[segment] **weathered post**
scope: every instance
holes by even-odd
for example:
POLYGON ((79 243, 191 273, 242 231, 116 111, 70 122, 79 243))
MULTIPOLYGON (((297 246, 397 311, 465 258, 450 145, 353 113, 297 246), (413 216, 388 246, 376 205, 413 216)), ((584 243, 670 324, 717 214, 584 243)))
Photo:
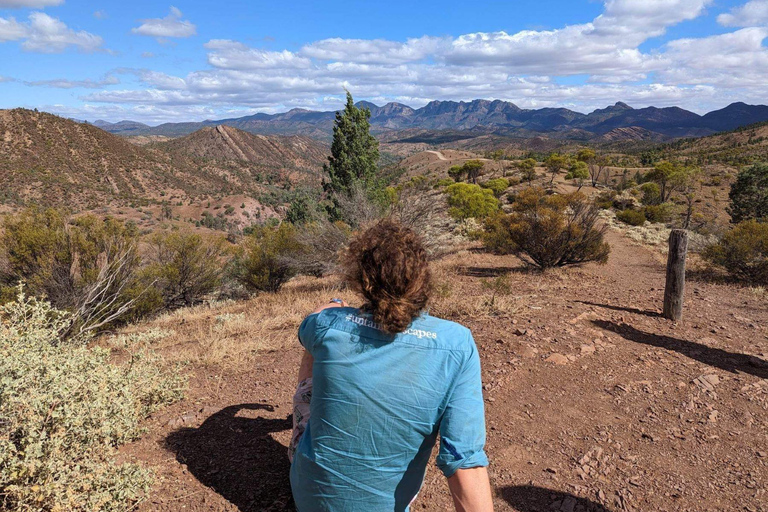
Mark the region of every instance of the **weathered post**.
POLYGON ((688 234, 687 230, 681 229, 673 229, 670 235, 664 301, 664 317, 671 320, 678 321, 682 319, 683 309, 683 301, 685 285, 685 271, 688 240, 688 234))

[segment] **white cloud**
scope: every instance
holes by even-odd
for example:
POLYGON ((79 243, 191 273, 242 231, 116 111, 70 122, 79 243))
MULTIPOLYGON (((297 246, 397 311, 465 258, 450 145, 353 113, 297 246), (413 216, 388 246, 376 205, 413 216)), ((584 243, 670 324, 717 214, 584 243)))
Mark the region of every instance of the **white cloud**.
POLYGON ((721 14, 717 19, 718 23, 724 26, 731 27, 747 27, 768 26, 768 0, 752 0, 743 5, 733 9, 729 13, 721 14))
POLYGON ((439 52, 441 48, 449 45, 450 39, 426 36, 419 38, 411 38, 404 43, 379 39, 373 40, 331 38, 319 41, 304 46, 299 53, 304 56, 326 61, 341 61, 362 63, 391 64, 419 61, 429 56, 439 52))
POLYGON ((118 84, 120 83, 119 79, 113 75, 107 75, 99 80, 86 79, 82 80, 54 79, 50 80, 30 81, 24 82, 24 85, 31 86, 57 88, 66 89, 79 88, 100 89, 106 86, 118 84))
POLYGON ((65 0, 0 0, 0 8, 42 8, 50 6, 55 6, 63 4, 65 0))
POLYGON ((98 19, 106 19, 108 18, 108 14, 103 10, 98 10, 93 13, 93 16, 98 19))
POLYGON ((215 67, 226 69, 241 69, 296 68, 308 68, 311 64, 310 59, 296 55, 296 54, 286 50, 279 52, 268 51, 252 48, 238 42, 229 40, 211 40, 203 46, 211 51, 208 55, 208 63, 215 67))
POLYGON ((75 31, 59 20, 41 12, 34 12, 29 15, 29 22, 18 22, 13 18, 0 18, 0 42, 6 41, 23 40, 21 45, 24 50, 41 53, 60 53, 68 47, 73 46, 84 52, 91 52, 103 49, 103 38, 85 31, 75 31))
POLYGON ((24 24, 18 22, 12 17, 10 18, 0 18, 0 42, 18 40, 22 38, 27 34, 27 30, 24 24))
POLYGON ((180 76, 147 70, 126 70, 136 76, 140 84, 116 90, 98 90, 82 98, 90 104, 136 112, 139 107, 150 107, 189 113, 202 106, 215 112, 204 111, 207 118, 240 109, 274 112, 290 108, 337 109, 346 87, 358 98, 379 102, 399 101, 418 108, 432 99, 465 100, 480 98, 509 100, 528 108, 564 106, 585 112, 621 100, 638 107, 677 105, 700 112, 719 108, 734 100, 763 103, 768 95, 768 50, 763 45, 768 29, 754 27, 709 37, 675 40, 652 50, 644 50, 645 43, 664 34, 672 26, 703 15, 713 0, 605 0, 603 13, 590 22, 549 30, 527 30, 516 33, 481 32, 449 37, 422 36, 401 41, 332 38, 306 44, 297 51, 260 49, 233 40, 211 40, 206 45, 209 67, 180 76), (560 78, 576 76, 569 84, 560 78))
POLYGON ((171 6, 169 14, 164 18, 143 19, 141 25, 132 29, 133 34, 155 37, 161 40, 167 38, 185 38, 190 37, 196 34, 196 26, 188 20, 182 20, 182 13, 178 8, 171 6))

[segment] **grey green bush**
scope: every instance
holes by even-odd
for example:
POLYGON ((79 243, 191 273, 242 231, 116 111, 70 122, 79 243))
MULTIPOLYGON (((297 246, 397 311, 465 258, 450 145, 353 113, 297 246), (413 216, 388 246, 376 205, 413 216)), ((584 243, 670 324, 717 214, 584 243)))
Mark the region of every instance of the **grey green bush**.
POLYGON ((152 472, 136 464, 115 462, 116 446, 138 438, 140 432, 139 421, 162 405, 178 400, 182 396, 185 380, 179 373, 166 370, 159 357, 145 348, 138 350, 123 365, 112 364, 109 349, 89 348, 80 340, 60 341, 60 333, 67 330, 72 315, 55 309, 47 302, 26 296, 20 286, 16 300, 0 308, 0 509, 32 511, 128 511, 148 491, 152 472))

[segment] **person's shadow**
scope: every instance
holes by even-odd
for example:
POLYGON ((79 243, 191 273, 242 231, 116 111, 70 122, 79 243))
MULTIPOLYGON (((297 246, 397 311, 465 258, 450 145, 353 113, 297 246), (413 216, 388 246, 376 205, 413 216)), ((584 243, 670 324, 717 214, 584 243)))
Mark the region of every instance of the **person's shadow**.
POLYGON ((509 486, 501 488, 497 492, 507 503, 520 512, 610 512, 610 510, 599 504, 588 499, 575 496, 564 492, 533 486, 509 486))
POLYGON ((188 470, 202 483, 214 490, 244 512, 257 511, 295 511, 289 481, 290 465, 287 456, 287 447, 274 440, 270 434, 292 429, 291 415, 284 419, 271 419, 259 417, 254 411, 263 410, 273 411, 273 406, 264 404, 241 404, 227 407, 207 418, 199 428, 184 428, 169 434, 165 441, 166 448, 176 454, 177 461, 187 465, 188 470))

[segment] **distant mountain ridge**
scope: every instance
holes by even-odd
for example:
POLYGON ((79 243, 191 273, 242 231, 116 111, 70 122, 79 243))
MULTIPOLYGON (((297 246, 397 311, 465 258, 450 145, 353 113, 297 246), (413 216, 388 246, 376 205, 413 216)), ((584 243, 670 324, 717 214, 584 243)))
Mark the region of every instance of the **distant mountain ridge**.
MULTIPOLYGON (((722 109, 700 115, 678 107, 648 107, 636 109, 623 102, 585 114, 562 108, 522 109, 513 103, 500 100, 474 100, 469 102, 443 101, 435 100, 418 109, 394 102, 381 106, 365 101, 358 102, 358 106, 370 109, 373 132, 405 130, 409 129, 474 131, 524 137, 531 137, 546 134, 563 139, 586 140, 600 137, 617 129, 631 128, 640 130, 648 136, 668 139, 686 137, 699 137, 732 130, 742 126, 768 120, 768 106, 734 103, 722 109)), ((174 137, 187 135, 204 127, 223 125, 254 133, 266 134, 303 135, 319 139, 329 139, 336 112, 293 109, 287 112, 275 114, 258 114, 237 118, 197 122, 167 123, 154 127, 131 121, 122 121, 118 123, 94 122, 95 126, 119 135, 162 135, 174 137)))

